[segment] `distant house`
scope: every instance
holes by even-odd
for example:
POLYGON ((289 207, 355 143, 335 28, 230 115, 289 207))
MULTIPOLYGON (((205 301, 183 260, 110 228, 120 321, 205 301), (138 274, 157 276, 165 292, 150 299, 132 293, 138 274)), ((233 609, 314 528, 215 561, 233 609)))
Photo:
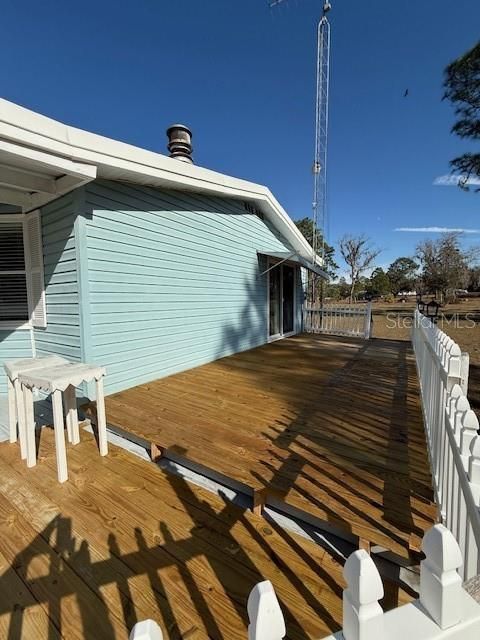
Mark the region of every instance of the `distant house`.
MULTIPOLYGON (((172 131, 171 150, 186 161, 158 154, 68 126, 0 99, 0 367, 3 360, 57 353, 75 361, 95 362, 107 366, 107 392, 118 391, 301 331, 302 270, 307 268, 323 274, 318 264, 312 265, 312 250, 268 188, 195 166, 188 161, 189 150, 174 137, 186 133, 181 128, 172 131)), ((0 393, 5 393, 5 379, 0 375, 0 393)))

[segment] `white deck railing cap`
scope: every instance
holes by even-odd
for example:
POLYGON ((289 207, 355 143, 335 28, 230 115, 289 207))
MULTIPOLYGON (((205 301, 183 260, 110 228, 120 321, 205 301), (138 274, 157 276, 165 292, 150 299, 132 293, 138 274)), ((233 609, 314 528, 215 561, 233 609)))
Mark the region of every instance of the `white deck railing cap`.
POLYGON ((476 500, 477 506, 480 506, 478 499, 479 495, 478 485, 480 485, 480 435, 476 435, 472 440, 470 444, 470 455, 468 465, 468 472, 469 480, 473 485, 477 485, 476 489, 471 488, 474 493, 474 497, 476 500))
POLYGON ((248 629, 248 636, 249 640, 282 640, 286 634, 286 628, 282 612, 272 584, 269 580, 258 583, 250 593, 247 604, 247 610, 250 623, 248 629))
POLYGON ((163 634, 158 624, 154 620, 149 619, 136 623, 130 634, 129 640, 163 640, 163 634))
POLYGON ((450 351, 450 356, 456 357, 460 357, 462 352, 458 344, 454 342, 454 341, 450 339, 449 342, 451 343, 448 345, 449 353, 450 351))
POLYGON ((433 564, 438 570, 438 574, 451 571, 456 571, 463 563, 462 555, 459 546, 451 532, 443 525, 437 524, 428 531, 425 535, 422 542, 422 550, 425 554, 428 564, 433 564))
POLYGON ((470 445, 470 451, 473 458, 478 459, 480 460, 480 435, 477 435, 472 441, 470 445))
POLYGON ((464 395, 461 386, 457 383, 455 383, 452 388, 450 392, 450 396, 453 398, 458 398, 464 395))
POLYGON ((375 602, 383 598, 384 592, 383 585, 378 570, 369 554, 364 549, 359 549, 350 555, 345 564, 343 574, 348 585, 348 589, 353 600, 361 605, 375 602))
POLYGON ((470 410, 470 404, 468 400, 467 396, 462 394, 462 395, 457 398, 456 397, 455 406, 455 410, 458 412, 465 412, 470 410))
POLYGON ((479 427, 479 422, 477 417, 474 411, 469 408, 464 414, 462 418, 462 428, 471 431, 473 430, 478 431, 479 427))

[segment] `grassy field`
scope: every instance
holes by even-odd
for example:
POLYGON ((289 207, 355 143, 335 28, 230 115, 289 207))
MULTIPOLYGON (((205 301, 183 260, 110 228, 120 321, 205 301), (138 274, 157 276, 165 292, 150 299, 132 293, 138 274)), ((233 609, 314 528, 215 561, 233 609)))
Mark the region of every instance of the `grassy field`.
MULTIPOLYGON (((467 351, 470 355, 470 372, 468 396, 472 406, 478 414, 480 410, 480 299, 476 299, 444 305, 440 310, 438 325, 444 332, 457 342, 463 351, 467 351)), ((389 304, 381 302, 373 304, 373 337, 398 340, 410 340, 412 314, 415 307, 415 301, 410 302, 389 304)))

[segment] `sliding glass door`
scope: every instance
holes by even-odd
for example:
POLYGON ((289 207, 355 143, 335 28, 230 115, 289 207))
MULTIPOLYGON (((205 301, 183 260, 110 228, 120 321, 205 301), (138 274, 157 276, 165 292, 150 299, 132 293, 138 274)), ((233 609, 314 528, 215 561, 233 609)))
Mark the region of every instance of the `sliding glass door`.
POLYGON ((269 273, 269 336, 272 337, 281 335, 281 283, 280 277, 281 273, 279 268, 273 268, 269 273))
POLYGON ((282 265, 282 302, 283 306, 282 311, 282 318, 283 322, 282 333, 286 334, 294 332, 294 294, 295 280, 294 282, 295 271, 293 267, 286 265, 282 265))
POLYGON ((270 269, 269 273, 269 338, 276 338, 294 333, 295 329, 295 268, 289 265, 283 264, 270 269))

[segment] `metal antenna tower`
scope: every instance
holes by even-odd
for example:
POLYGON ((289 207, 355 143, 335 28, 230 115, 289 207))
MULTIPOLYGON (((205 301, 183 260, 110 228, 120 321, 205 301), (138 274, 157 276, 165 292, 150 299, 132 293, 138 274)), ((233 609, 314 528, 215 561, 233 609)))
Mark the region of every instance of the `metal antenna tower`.
MULTIPOLYGON (((313 236, 312 247, 313 251, 312 262, 316 262, 317 255, 321 255, 322 261, 325 256, 325 238, 327 215, 327 158, 329 103, 330 48, 330 25, 327 15, 331 8, 330 2, 326 0, 323 5, 323 13, 317 28, 317 68, 316 91, 315 130, 315 151, 313 168, 314 180, 314 189, 312 207, 313 236), (319 247, 317 230, 321 235, 321 242, 319 247)), ((271 0, 269 4, 272 8, 286 0, 271 0)), ((312 278, 312 302, 314 298, 315 286, 315 278, 312 278)))
POLYGON ((314 175, 313 214, 313 262, 319 252, 324 260, 326 223, 327 213, 327 157, 328 135, 329 101, 330 43, 330 24, 327 17, 327 13, 331 8, 330 2, 326 1, 323 7, 323 14, 318 25, 317 34, 317 80, 316 103, 315 148, 315 156, 313 170, 314 175), (321 233, 322 239, 320 248, 318 247, 317 228, 321 233))

